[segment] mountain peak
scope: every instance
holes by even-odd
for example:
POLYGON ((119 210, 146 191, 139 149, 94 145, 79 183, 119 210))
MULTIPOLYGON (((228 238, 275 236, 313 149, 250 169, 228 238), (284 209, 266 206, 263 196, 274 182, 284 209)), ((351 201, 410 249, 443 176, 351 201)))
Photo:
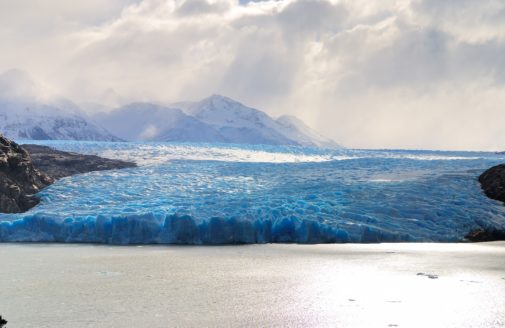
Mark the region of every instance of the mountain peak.
POLYGON ((224 95, 217 94, 213 94, 208 97, 203 99, 206 100, 206 99, 213 100, 218 100, 230 102, 238 102, 229 97, 224 96, 224 95))
POLYGON ((228 107, 233 105, 234 106, 245 106, 241 103, 231 98, 222 95, 216 94, 214 94, 198 102, 200 104, 206 104, 211 105, 217 107, 224 107, 222 106, 228 107))

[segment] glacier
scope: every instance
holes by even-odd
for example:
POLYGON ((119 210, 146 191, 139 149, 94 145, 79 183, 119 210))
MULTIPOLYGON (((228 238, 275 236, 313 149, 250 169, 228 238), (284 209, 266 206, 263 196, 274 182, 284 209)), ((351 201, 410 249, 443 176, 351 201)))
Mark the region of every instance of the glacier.
POLYGON ((139 167, 130 169, 95 172, 65 178, 40 192, 41 204, 24 214, 0 214, 0 242, 60 242, 126 244, 186 244, 317 243, 433 242, 462 242, 467 233, 475 229, 505 229, 505 207, 500 203, 489 199, 482 193, 477 178, 482 171, 505 160, 504 155, 485 152, 326 149, 279 146, 182 143, 139 143, 64 141, 21 141, 25 143, 38 143, 58 149, 138 162, 139 167))

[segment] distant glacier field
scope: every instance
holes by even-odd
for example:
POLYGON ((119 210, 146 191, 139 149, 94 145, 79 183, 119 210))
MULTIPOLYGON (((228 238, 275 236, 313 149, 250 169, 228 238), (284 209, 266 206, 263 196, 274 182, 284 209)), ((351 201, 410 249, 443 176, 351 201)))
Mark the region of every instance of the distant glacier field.
POLYGON ((455 242, 463 241, 466 234, 478 228, 505 229, 505 207, 500 203, 489 199, 482 193, 477 178, 485 169, 505 161, 505 156, 492 153, 476 152, 329 150, 292 147, 206 144, 85 142, 65 141, 23 141, 51 146, 57 149, 133 161, 139 164, 138 168, 90 173, 62 179, 40 192, 41 204, 24 214, 0 214, 0 242, 79 242, 121 244, 202 244, 281 243, 455 242))

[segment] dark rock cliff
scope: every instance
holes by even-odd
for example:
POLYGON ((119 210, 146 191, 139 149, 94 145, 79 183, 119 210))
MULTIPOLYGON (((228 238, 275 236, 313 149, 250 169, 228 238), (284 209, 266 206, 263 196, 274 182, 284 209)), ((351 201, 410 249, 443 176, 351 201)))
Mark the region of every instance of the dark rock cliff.
POLYGON ((53 183, 57 179, 73 175, 95 171, 127 168, 136 166, 135 163, 102 158, 97 156, 65 152, 56 150, 49 147, 36 145, 20 145, 0 135, 0 213, 17 213, 24 212, 38 204, 39 200, 35 194, 45 187, 53 183))
MULTIPOLYGON (((486 196, 492 199, 500 201, 505 203, 505 164, 500 164, 502 165, 495 166, 487 170, 479 176, 479 181, 486 196)), ((466 236, 466 238, 471 241, 488 241, 505 240, 505 231, 499 230, 493 227, 485 227, 469 232, 466 236)))
POLYGON ((30 156, 26 151, 16 143, 0 135, 0 212, 9 213, 14 213, 23 212, 38 204, 39 200, 35 195, 38 191, 54 182, 54 179, 46 174, 39 171, 34 167, 30 156))
POLYGON ((479 176, 479 181, 481 184, 482 188, 485 193, 489 198, 501 201, 505 203, 505 164, 500 164, 502 165, 495 166, 487 170, 479 176))

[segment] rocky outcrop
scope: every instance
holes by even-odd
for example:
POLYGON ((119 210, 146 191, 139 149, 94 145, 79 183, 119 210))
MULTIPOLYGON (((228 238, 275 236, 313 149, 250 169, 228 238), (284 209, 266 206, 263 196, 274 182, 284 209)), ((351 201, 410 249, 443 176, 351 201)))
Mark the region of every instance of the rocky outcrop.
POLYGON ((54 182, 54 179, 46 174, 39 171, 33 166, 30 156, 25 150, 16 143, 0 135, 0 212, 7 213, 14 213, 23 212, 38 204, 39 200, 35 195, 38 191, 54 182))
MULTIPOLYGON (((505 203, 505 164, 500 164, 502 165, 495 166, 487 170, 479 176, 479 181, 486 196, 492 199, 500 201, 505 203)), ((490 241, 505 240, 505 231, 496 229, 495 227, 487 227, 471 231, 464 237, 470 241, 477 242, 490 241)))
POLYGON ((72 153, 55 150, 49 147, 36 145, 20 145, 0 135, 0 213, 17 213, 24 212, 38 204, 39 200, 35 194, 58 179, 73 175, 95 171, 136 167, 135 163, 102 158, 97 156, 72 153))
POLYGON ((505 203, 505 164, 500 164, 502 165, 495 166, 487 170, 479 176, 479 181, 482 188, 485 193, 489 198, 501 201, 505 203))
POLYGON ((492 227, 485 228, 487 229, 481 228, 470 231, 465 237, 466 240, 473 242, 479 242, 496 241, 505 240, 505 232, 492 227))
POLYGON ((95 171, 130 168, 136 166, 135 163, 118 160, 108 159, 92 155, 86 155, 75 153, 56 150, 46 146, 26 144, 21 146, 30 153, 34 167, 55 179, 59 179, 65 177, 95 171))

